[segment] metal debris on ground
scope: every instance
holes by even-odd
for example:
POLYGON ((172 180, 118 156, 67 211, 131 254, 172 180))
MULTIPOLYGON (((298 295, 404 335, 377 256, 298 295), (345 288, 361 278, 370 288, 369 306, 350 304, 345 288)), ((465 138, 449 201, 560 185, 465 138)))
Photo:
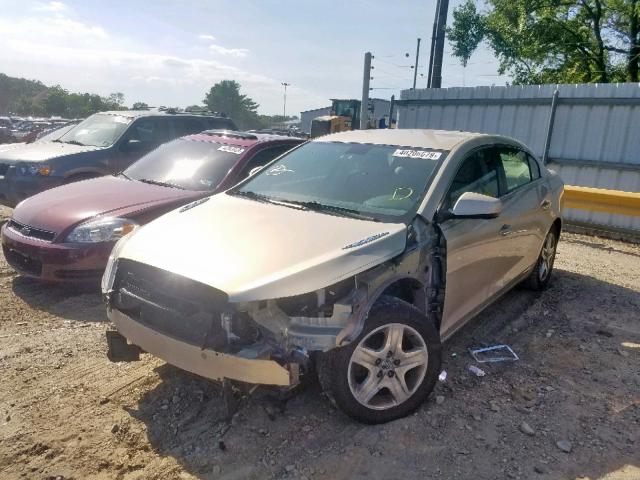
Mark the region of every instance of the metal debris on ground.
POLYGON ((520 360, 518 356, 509 345, 496 345, 489 347, 469 350, 472 357, 479 363, 490 363, 506 361, 515 361, 520 360))
POLYGON ((470 365, 468 368, 469 371, 478 377, 482 377, 486 375, 486 372, 478 367, 474 365, 470 365))
POLYGON ((445 382, 447 377, 447 373, 446 371, 442 371, 438 377, 439 381, 444 382, 445 382))

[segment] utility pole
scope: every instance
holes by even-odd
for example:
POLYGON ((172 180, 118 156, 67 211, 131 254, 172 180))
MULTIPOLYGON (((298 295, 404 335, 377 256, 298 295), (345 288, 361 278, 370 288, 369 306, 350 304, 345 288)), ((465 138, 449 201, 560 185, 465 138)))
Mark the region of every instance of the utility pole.
POLYGON ((432 56, 430 64, 430 80, 428 86, 431 88, 441 88, 442 78, 442 65, 444 45, 446 24, 448 13, 449 0, 438 0, 436 14, 434 22, 435 41, 432 41, 432 56))
POLYGON ((286 116, 286 97, 287 87, 291 85, 290 83, 283 82, 280 84, 284 86, 284 96, 283 115, 283 122, 285 122, 287 117, 286 116))
POLYGON ((416 88, 416 83, 418 70, 419 58, 420 44, 421 40, 419 37, 417 40, 417 47, 415 61, 414 73, 413 86, 414 91, 416 88))
POLYGON ((440 0, 437 0, 436 8, 432 32, 430 53, 429 60, 428 76, 427 83, 427 87, 431 88, 434 52, 437 34, 437 13, 440 7, 440 0))
POLYGON ((366 129, 368 125, 368 112, 369 94, 369 90, 371 70, 371 62, 372 56, 370 52, 366 52, 364 58, 364 69, 363 78, 362 97, 361 101, 360 124, 360 129, 366 129))

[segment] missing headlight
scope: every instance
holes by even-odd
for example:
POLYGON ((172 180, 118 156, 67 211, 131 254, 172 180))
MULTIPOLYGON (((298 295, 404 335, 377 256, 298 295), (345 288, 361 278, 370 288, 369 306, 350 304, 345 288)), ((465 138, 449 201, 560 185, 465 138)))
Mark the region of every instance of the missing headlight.
POLYGON ((277 299, 276 302, 278 306, 284 313, 290 317, 331 317, 333 314, 333 306, 338 300, 343 298, 350 294, 355 287, 355 282, 353 277, 339 282, 323 289, 305 294, 277 299))

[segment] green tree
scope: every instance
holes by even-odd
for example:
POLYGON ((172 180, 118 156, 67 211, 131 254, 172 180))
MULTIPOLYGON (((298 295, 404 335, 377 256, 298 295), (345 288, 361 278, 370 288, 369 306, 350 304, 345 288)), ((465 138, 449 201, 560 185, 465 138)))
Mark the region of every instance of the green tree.
POLYGON ((119 92, 115 92, 110 94, 103 102, 109 105, 115 110, 119 110, 125 108, 124 105, 125 98, 123 93, 119 92))
POLYGON ((50 115, 61 116, 66 116, 67 114, 69 92, 58 85, 50 88, 44 103, 45 112, 50 115))
POLYGON ((450 38, 457 39, 453 44, 453 54, 461 60, 463 67, 466 67, 469 60, 472 54, 484 37, 484 27, 482 19, 478 13, 474 1, 470 1, 453 10, 453 26, 447 29, 447 34, 450 38))
POLYGON ((257 113, 257 109, 259 105, 247 96, 240 93, 240 84, 232 80, 222 80, 213 86, 207 94, 203 101, 209 110, 225 114, 232 118, 241 129, 249 129, 259 127, 260 124, 257 113))
POLYGON ((549 0, 486 0, 486 11, 477 12, 473 0, 469 1, 455 9, 453 26, 446 30, 454 52, 464 66, 481 41, 485 40, 500 62, 499 71, 509 73, 516 83, 554 83, 630 81, 637 81, 640 62, 640 0, 581 0, 577 1, 549 0))
POLYGON ((132 109, 135 110, 148 110, 149 108, 148 104, 144 102, 135 102, 134 104, 133 102, 132 109))

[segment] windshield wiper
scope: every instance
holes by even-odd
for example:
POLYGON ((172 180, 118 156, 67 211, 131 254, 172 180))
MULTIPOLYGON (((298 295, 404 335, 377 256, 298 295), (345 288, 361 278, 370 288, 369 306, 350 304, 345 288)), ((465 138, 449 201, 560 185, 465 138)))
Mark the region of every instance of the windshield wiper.
POLYGON ((123 177, 128 180, 132 180, 132 178, 127 175, 123 172, 121 172, 116 176, 120 176, 123 177))
POLYGON ((83 143, 76 140, 66 140, 68 141, 60 140, 55 140, 63 143, 64 143, 81 146, 88 146, 88 145, 83 143))
POLYGON ((158 181, 150 179, 138 179, 138 181, 149 184, 173 188, 183 189, 184 190, 185 188, 178 185, 166 182, 158 181))
POLYGON ((296 202, 286 201, 271 197, 251 191, 235 191, 233 192, 228 192, 229 194, 239 196, 253 200, 268 203, 270 203, 296 209, 306 209, 305 207, 300 205, 296 202))
POLYGON ((289 202, 300 206, 312 211, 339 215, 347 217, 379 222, 379 220, 373 217, 363 214, 359 211, 351 208, 322 204, 316 201, 291 201, 289 202))

